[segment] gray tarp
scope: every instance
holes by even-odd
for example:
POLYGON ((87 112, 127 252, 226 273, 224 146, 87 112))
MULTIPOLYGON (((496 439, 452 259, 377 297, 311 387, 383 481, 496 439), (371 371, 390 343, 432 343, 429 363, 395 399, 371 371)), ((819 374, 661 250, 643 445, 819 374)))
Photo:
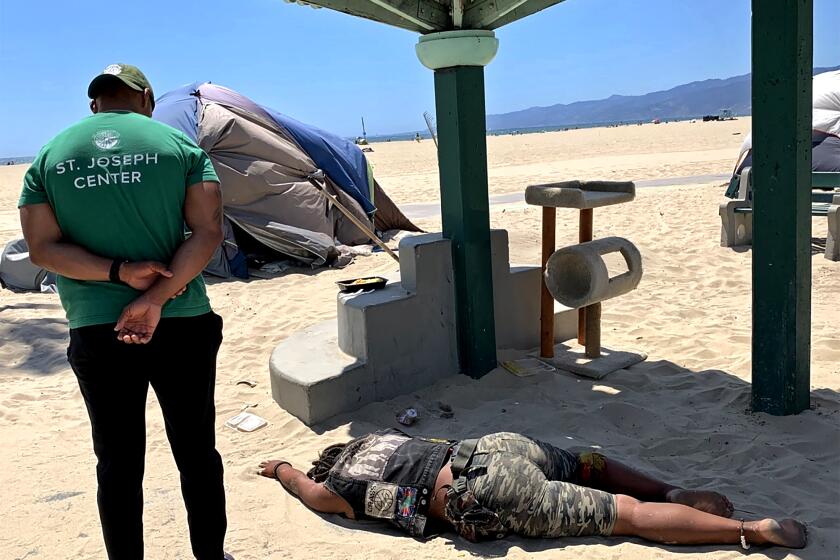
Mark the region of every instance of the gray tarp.
MULTIPOLYGON (((340 213, 307 179, 317 168, 312 160, 279 127, 220 104, 202 102, 198 143, 210 156, 222 184, 225 213, 230 220, 261 243, 277 251, 313 265, 331 263, 340 253, 335 244, 355 245, 369 242, 368 237, 340 213)), ((357 202, 327 179, 326 189, 360 220, 371 223, 357 202)), ((385 209, 394 204, 383 195, 385 209)))
POLYGON ((8 242, 0 255, 0 282, 6 287, 13 290, 42 290, 42 284, 48 276, 47 271, 33 264, 29 257, 29 251, 26 241, 21 238, 8 242))

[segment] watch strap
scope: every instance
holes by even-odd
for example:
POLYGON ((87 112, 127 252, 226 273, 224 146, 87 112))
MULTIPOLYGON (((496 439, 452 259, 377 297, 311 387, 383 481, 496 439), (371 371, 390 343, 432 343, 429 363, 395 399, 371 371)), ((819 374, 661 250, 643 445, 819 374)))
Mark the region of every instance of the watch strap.
POLYGON ((114 259, 111 264, 109 272, 109 280, 114 283, 123 284, 125 283, 119 278, 119 272, 121 265, 129 261, 121 259, 114 259))

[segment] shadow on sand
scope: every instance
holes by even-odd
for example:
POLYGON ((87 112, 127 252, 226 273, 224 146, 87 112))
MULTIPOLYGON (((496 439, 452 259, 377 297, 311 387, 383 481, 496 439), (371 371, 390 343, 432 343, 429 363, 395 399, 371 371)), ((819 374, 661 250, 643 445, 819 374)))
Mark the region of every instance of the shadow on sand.
POLYGON ((35 375, 51 375, 67 369, 66 352, 69 338, 66 319, 64 320, 60 305, 44 303, 17 303, 0 306, 0 340, 3 346, 7 345, 11 346, 20 345, 25 347, 23 357, 13 364, 4 364, 11 373, 24 371, 35 375), (47 318, 18 318, 14 312, 26 310, 52 310, 57 317, 47 318))
MULTIPOLYGON (((795 517, 809 525, 808 558, 836 559, 840 550, 840 468, 840 392, 821 388, 811 392, 811 409, 795 416, 781 417, 749 412, 750 384, 739 377, 721 370, 692 371, 665 360, 646 362, 595 381, 560 372, 520 378, 498 369, 479 380, 455 375, 433 386, 384 402, 372 404, 313 427, 320 434, 348 424, 353 438, 388 426, 398 427, 393 413, 409 405, 419 409, 421 420, 414 426, 402 429, 412 434, 458 439, 501 431, 516 431, 563 447, 588 446, 669 482, 682 486, 718 490, 728 495, 735 505, 737 518, 795 517), (440 419, 437 404, 442 397, 455 409, 455 419, 440 419)), ((628 540, 673 553, 701 553, 717 550, 738 550, 736 546, 675 547, 655 544, 635 539, 576 538, 554 539, 529 539, 517 537, 475 544, 447 532, 439 537, 448 540, 452 547, 476 557, 504 557, 512 547, 533 552, 598 544, 613 546, 628 540)), ((324 514, 323 519, 349 530, 373 531, 388 535, 399 534, 390 527, 369 520, 362 523, 324 514)), ((775 560, 789 556, 789 549, 769 548, 760 551, 775 560)), ((324 448, 335 441, 324 439, 324 448)))

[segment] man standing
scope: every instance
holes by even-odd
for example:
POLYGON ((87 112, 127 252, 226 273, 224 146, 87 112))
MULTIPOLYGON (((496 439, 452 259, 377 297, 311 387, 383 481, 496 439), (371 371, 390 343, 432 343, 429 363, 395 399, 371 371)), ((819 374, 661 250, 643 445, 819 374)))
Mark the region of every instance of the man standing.
POLYGON ((58 291, 70 325, 69 362, 76 375, 89 415, 97 463, 98 503, 106 549, 111 560, 130 560, 143 558, 142 492, 145 446, 145 406, 149 385, 155 391, 164 416, 167 435, 179 470, 193 553, 198 560, 222 560, 226 523, 222 460, 215 448, 214 384, 217 352, 222 340, 222 319, 211 311, 201 272, 222 240, 222 212, 219 182, 207 155, 181 132, 151 119, 155 99, 149 83, 137 67, 114 63, 93 80, 87 90, 93 115, 61 132, 43 148, 26 174, 19 204, 22 227, 34 263, 58 274, 58 291), (185 239, 185 225, 192 234, 185 239))

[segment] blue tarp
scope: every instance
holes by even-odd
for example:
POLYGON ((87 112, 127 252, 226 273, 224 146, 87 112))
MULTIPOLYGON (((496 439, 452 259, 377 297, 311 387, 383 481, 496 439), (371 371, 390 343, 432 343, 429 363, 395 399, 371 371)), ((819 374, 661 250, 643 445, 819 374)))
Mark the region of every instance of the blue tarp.
POLYGON ((371 201, 372 188, 369 184, 366 159, 362 151, 350 141, 323 130, 305 124, 271 109, 263 107, 270 116, 281 126, 290 132, 297 142, 321 170, 343 190, 358 202, 367 213, 371 213, 376 209, 371 201))
POLYGON ((156 100, 153 118, 180 130, 196 142, 198 126, 197 122, 198 114, 198 101, 194 94, 201 84, 196 82, 166 93, 156 100))

